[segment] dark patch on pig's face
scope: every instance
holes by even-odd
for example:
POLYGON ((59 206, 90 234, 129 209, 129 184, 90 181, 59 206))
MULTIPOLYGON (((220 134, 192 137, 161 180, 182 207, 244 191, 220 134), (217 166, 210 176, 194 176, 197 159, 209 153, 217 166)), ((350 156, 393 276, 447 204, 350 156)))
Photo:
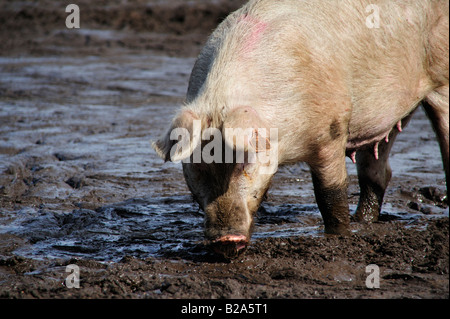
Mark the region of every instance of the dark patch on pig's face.
POLYGON ((224 194, 228 188, 234 164, 220 163, 207 164, 202 162, 203 163, 183 163, 183 173, 188 187, 192 193, 194 198, 203 210, 205 210, 208 204, 224 194))
POLYGON ((241 164, 229 163, 213 163, 209 164, 201 163, 193 163, 191 164, 183 164, 183 170, 186 182, 195 199, 205 213, 205 234, 208 240, 213 240, 221 236, 229 234, 242 235, 249 236, 249 224, 245 198, 240 190, 242 185, 239 174, 241 164))
POLYGON ((341 135, 340 124, 338 120, 336 119, 334 119, 330 126, 330 135, 333 140, 338 139, 341 135))
POLYGON ((183 171, 186 182, 195 199, 205 213, 205 236, 208 241, 212 241, 223 236, 230 235, 244 235, 249 241, 252 232, 254 216, 269 186, 271 176, 262 176, 258 174, 258 164, 254 163, 183 163, 183 171))

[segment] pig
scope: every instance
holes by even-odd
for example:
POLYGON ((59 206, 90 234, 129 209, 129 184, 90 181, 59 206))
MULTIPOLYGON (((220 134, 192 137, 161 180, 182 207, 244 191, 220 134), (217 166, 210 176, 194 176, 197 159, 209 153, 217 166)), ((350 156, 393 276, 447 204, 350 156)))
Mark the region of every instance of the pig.
POLYGON ((449 30, 449 1, 335 0, 252 0, 226 18, 210 36, 195 63, 189 81, 185 104, 175 116, 169 129, 153 146, 159 156, 166 161, 182 161, 183 173, 188 187, 205 214, 205 240, 216 253, 230 259, 239 256, 249 244, 256 212, 266 193, 278 165, 300 162, 307 163, 311 171, 316 201, 322 217, 326 234, 351 235, 347 188, 346 156, 356 163, 360 189, 359 203, 352 219, 369 223, 377 220, 391 173, 388 156, 396 137, 403 129, 418 106, 422 105, 431 121, 440 146, 447 185, 449 176, 449 30), (207 139, 194 129, 195 124, 203 132, 209 129, 218 131, 216 144, 233 153, 233 161, 221 161, 219 152, 216 161, 194 160, 195 151, 208 147, 207 139), (271 164, 246 157, 240 163, 236 160, 238 154, 270 154, 271 164), (226 136, 226 128, 242 128, 243 142, 237 144, 237 136, 226 136), (181 128, 189 136, 186 140, 170 133, 181 128), (272 171, 261 173, 263 166, 272 166, 272 171), (267 132, 276 129, 274 137, 267 132), (266 134, 257 134, 261 128, 266 134))

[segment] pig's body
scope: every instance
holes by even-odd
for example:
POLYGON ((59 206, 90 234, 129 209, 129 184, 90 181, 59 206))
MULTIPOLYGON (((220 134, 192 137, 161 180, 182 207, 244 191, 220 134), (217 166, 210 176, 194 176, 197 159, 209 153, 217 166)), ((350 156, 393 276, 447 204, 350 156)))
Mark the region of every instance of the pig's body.
MULTIPOLYGON (((210 37, 192 72, 187 97, 187 105, 174 121, 172 127, 188 127, 194 118, 202 121, 202 128, 231 126, 238 127, 251 122, 253 127, 278 128, 278 164, 302 161, 308 163, 311 168, 317 201, 324 219, 326 231, 332 233, 347 233, 349 229, 349 213, 347 199, 347 176, 344 156, 350 156, 357 165, 361 194, 356 216, 360 220, 375 220, 380 210, 384 192, 391 175, 387 157, 396 135, 408 121, 410 115, 422 101, 437 133, 441 148, 448 182, 448 1, 409 1, 291 0, 279 1, 261 0, 251 2, 228 17, 210 37), (379 10, 379 28, 371 28, 367 21, 374 12, 366 10, 369 4, 375 4, 379 10)), ((190 189, 206 213, 206 234, 208 239, 229 246, 235 241, 239 247, 249 241, 253 215, 270 183, 270 177, 262 177, 252 173, 251 167, 226 166, 222 164, 183 164, 185 176, 190 189), (224 180, 205 177, 222 175, 224 180), (246 179, 239 177, 244 171, 246 179)), ((158 153, 167 160, 172 144, 167 137, 154 144, 158 153)))

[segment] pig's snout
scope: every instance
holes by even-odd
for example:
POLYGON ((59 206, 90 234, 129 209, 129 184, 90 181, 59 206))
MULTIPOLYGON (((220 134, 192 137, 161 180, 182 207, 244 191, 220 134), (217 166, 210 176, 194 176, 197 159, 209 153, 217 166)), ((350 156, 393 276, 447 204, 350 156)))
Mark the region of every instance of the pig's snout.
POLYGON ((208 245, 212 251, 222 256, 227 259, 232 259, 238 257, 246 248, 249 242, 248 238, 243 235, 226 235, 214 240, 209 241, 208 245))

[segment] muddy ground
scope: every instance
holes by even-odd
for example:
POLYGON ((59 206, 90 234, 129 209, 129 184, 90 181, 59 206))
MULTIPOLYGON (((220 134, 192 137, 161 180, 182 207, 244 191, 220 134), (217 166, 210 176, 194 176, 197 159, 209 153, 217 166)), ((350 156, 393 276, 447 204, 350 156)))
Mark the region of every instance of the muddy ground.
MULTIPOLYGON (((218 259, 204 250, 202 242, 202 213, 193 202, 183 180, 180 164, 162 163, 150 147, 150 141, 160 135, 183 100, 190 71, 197 55, 208 34, 230 11, 240 6, 242 1, 80 1, 81 29, 66 29, 65 2, 45 0, 29 2, 1 1, 0 13, 0 298, 7 298, 286 298, 428 298, 449 298, 449 222, 445 183, 438 145, 431 127, 422 110, 418 110, 410 124, 399 137, 392 152, 393 177, 386 195, 381 220, 371 225, 352 224, 353 235, 349 237, 324 236, 322 222, 314 199, 308 167, 300 164, 279 168, 267 200, 259 211, 253 241, 244 256, 230 262, 218 259), (76 264, 80 270, 80 289, 64 286, 67 276, 66 265, 76 264), (366 285, 368 264, 378 265, 380 272, 380 289, 369 289, 366 285)), ((350 183, 349 196, 352 213, 356 206, 359 192, 355 167, 348 161, 350 183)))

